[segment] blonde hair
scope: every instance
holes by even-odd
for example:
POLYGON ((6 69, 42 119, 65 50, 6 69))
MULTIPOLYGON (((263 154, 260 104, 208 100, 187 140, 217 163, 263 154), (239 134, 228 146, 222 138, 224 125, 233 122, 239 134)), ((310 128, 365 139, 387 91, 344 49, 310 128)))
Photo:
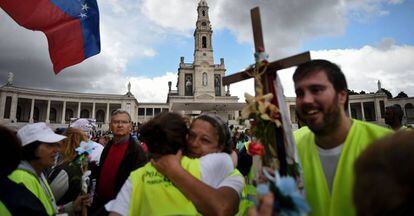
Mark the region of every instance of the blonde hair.
POLYGON ((75 150, 76 148, 80 146, 80 142, 83 141, 88 141, 88 139, 83 131, 79 129, 70 127, 66 130, 64 134, 67 138, 63 140, 63 142, 61 148, 62 162, 67 162, 71 161, 76 158, 77 154, 75 150))

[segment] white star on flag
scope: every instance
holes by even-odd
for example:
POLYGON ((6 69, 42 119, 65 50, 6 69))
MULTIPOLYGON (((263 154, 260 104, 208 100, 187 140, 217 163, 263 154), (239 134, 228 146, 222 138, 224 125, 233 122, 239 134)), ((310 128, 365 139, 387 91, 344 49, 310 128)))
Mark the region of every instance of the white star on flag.
POLYGON ((85 13, 81 13, 78 15, 82 18, 86 18, 87 16, 87 14, 85 13))
POLYGON ((87 11, 89 7, 88 6, 86 3, 81 5, 82 9, 83 10, 87 11))

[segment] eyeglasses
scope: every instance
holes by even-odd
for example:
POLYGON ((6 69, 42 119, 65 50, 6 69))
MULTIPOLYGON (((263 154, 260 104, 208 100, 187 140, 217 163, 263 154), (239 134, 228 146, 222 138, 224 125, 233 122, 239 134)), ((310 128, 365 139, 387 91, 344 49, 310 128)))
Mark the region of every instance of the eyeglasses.
POLYGON ((119 124, 117 125, 123 124, 123 125, 131 123, 129 122, 131 121, 121 120, 114 120, 110 122, 113 124, 119 124))

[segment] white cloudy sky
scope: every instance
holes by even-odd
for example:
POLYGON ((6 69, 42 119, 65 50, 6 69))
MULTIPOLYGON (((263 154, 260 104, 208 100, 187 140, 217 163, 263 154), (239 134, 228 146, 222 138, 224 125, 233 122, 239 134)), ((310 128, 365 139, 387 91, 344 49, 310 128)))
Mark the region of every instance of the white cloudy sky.
MULTIPOLYGON (((414 23, 414 1, 410 0, 291 0, 207 0, 210 7, 210 16, 214 33, 213 46, 217 64, 220 57, 224 57, 228 74, 241 70, 253 62, 253 48, 250 18, 250 9, 260 5, 266 49, 272 60, 310 50, 312 58, 324 58, 340 64, 347 77, 349 88, 358 91, 375 91, 377 87, 376 80, 381 80, 383 87, 391 91, 394 96, 403 91, 410 96, 414 96, 414 23)), ((100 11, 101 53, 77 65, 64 69, 59 75, 54 75, 48 52, 46 39, 43 33, 30 31, 19 26, 2 10, 0 10, 0 85, 6 84, 8 71, 15 73, 15 86, 70 91, 125 94, 128 81, 132 83, 132 92, 140 102, 165 102, 168 88, 167 81, 176 82, 178 64, 180 56, 184 56, 186 62, 191 63, 193 51, 193 32, 195 28, 197 0, 98 0, 100 11)), ((279 73, 285 86, 286 96, 294 96, 291 69, 279 73)), ((231 85, 231 93, 242 98, 243 92, 253 92, 251 81, 231 85)))

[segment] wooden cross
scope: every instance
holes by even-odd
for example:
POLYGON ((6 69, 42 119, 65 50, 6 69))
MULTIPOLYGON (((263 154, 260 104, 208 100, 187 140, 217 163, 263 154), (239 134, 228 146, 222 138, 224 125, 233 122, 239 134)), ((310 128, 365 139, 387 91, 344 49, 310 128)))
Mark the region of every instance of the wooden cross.
MULTIPOLYGON (((277 70, 285 69, 294 66, 307 62, 311 60, 309 52, 305 52, 300 54, 292 56, 282 59, 271 62, 268 63, 266 70, 261 76, 261 80, 263 87, 263 94, 271 92, 274 96, 272 100, 272 103, 279 107, 277 100, 277 94, 275 87, 274 82, 276 78, 276 74, 277 70)), ((251 19, 252 23, 254 40, 255 48, 255 52, 264 51, 265 50, 262 31, 260 16, 260 11, 258 7, 256 7, 251 10, 251 19)), ((276 135, 276 141, 277 149, 282 151, 277 152, 280 163, 280 169, 279 171, 281 175, 287 175, 287 168, 286 153, 284 145, 285 141, 284 137, 283 122, 282 120, 282 127, 277 128, 276 135)), ((250 67, 250 69, 243 71, 224 77, 223 78, 223 85, 227 85, 247 79, 252 78, 249 74, 255 69, 250 67)), ((281 115, 287 115, 287 113, 281 113, 281 115)), ((281 109, 280 108, 281 112, 285 109, 281 109)))
MULTIPOLYGON (((277 71, 301 64, 311 60, 309 51, 303 53, 292 56, 282 59, 271 62, 268 64, 266 72, 263 74, 265 77, 277 71)), ((254 7, 256 8, 251 9, 251 18, 253 31, 255 50, 256 53, 261 49, 265 50, 261 24, 260 13, 259 7, 254 7)), ((244 71, 238 72, 228 76, 223 77, 223 85, 228 85, 251 78, 253 78, 247 74, 254 69, 249 69, 244 71)), ((263 92, 270 92, 267 83, 264 83, 265 88, 263 92)), ((267 79, 262 79, 263 82, 267 79)))

